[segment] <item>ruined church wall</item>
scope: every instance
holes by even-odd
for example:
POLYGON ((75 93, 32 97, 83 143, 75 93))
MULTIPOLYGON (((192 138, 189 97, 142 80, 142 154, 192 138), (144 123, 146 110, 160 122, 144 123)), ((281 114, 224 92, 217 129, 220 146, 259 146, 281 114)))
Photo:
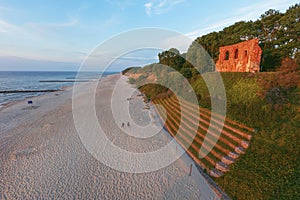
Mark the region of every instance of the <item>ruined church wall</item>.
POLYGON ((260 64, 262 51, 258 44, 258 39, 254 39, 228 46, 220 47, 220 50, 219 59, 216 64, 216 71, 223 72, 259 72, 260 68, 260 64))

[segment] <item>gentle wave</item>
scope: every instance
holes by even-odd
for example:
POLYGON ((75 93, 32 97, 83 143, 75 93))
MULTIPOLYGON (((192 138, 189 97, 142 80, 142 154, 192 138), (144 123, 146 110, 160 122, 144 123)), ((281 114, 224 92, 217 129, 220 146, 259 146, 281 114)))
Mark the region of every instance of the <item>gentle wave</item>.
MULTIPOLYGON (((78 75, 77 72, 54 72, 32 71, 0 71, 0 91, 27 90, 31 91, 38 90, 60 90, 66 86, 72 86, 76 82, 81 82, 100 78, 101 73, 97 72, 82 72, 78 75), (52 81, 54 80, 61 80, 59 81, 52 81)), ((0 93, 0 107, 10 102, 24 99, 30 97, 38 96, 44 94, 44 92, 32 92, 22 93, 0 93)), ((112 72, 106 72, 102 75, 105 76, 114 73, 112 72)))

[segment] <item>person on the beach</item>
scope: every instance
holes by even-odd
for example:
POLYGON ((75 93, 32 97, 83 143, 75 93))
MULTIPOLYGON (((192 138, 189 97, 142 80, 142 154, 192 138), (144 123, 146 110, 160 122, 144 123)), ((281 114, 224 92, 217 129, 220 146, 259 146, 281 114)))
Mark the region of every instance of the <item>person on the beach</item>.
POLYGON ((124 128, 124 125, 126 124, 122 123, 121 127, 124 128))
POLYGON ((130 124, 131 123, 127 122, 127 126, 130 126, 130 124))

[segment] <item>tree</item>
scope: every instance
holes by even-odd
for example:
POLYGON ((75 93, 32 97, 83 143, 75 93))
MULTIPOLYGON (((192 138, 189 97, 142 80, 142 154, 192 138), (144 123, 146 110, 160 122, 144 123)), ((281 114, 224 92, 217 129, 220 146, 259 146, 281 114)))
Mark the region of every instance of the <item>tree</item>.
POLYGON ((209 54, 205 51, 205 49, 201 47, 197 41, 194 41, 190 46, 187 53, 186 58, 187 56, 187 61, 196 69, 201 73, 214 71, 213 66, 213 61, 209 54))
POLYGON ((190 46, 187 53, 180 55, 180 53, 177 49, 172 48, 159 54, 159 63, 167 65, 178 71, 181 71, 188 75, 188 70, 181 68, 190 68, 194 67, 201 72, 213 71, 213 62, 218 61, 219 49, 222 46, 231 45, 246 40, 257 38, 260 40, 259 44, 263 51, 261 64, 263 71, 275 71, 281 65, 281 61, 286 57, 293 58, 297 57, 296 62, 299 62, 300 36, 300 4, 296 4, 290 7, 285 13, 281 13, 277 10, 271 9, 262 14, 259 20, 246 22, 244 21, 236 22, 236 23, 223 29, 222 31, 210 33, 197 38, 190 46), (200 44, 204 49, 198 48, 200 44), (185 62, 185 58, 189 61, 189 63, 185 62))
POLYGON ((217 61, 219 53, 219 47, 230 45, 246 40, 257 38, 260 40, 260 44, 259 44, 263 51, 261 66, 264 71, 274 70, 280 66, 282 60, 287 57, 294 58, 300 47, 300 8, 299 3, 295 5, 290 7, 285 13, 281 13, 277 10, 271 9, 262 14, 259 20, 246 22, 242 21, 236 23, 223 29, 222 31, 210 33, 197 38, 196 40, 205 49, 215 62, 217 61))
POLYGON ((167 51, 163 51, 163 52, 158 54, 159 60, 159 64, 167 65, 168 66, 176 70, 176 71, 180 71, 180 68, 181 70, 183 63, 184 65, 185 60, 180 54, 179 50, 175 49, 176 48, 172 48, 167 51))

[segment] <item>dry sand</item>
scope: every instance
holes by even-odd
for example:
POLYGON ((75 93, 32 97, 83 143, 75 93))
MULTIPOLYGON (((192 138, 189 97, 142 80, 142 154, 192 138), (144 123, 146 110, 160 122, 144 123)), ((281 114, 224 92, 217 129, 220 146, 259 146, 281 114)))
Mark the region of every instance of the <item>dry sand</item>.
MULTIPOLYGON (((90 154, 83 145, 75 129, 72 112, 72 90, 68 89, 64 91, 33 98, 35 108, 30 108, 26 105, 26 101, 22 101, 0 110, 0 199, 7 199, 218 199, 216 194, 210 187, 207 182, 197 170, 193 165, 192 176, 189 176, 189 170, 192 160, 185 154, 175 162, 164 168, 150 173, 128 173, 115 170, 101 163, 90 154)), ((132 94, 129 108, 131 114, 130 127, 125 126, 126 131, 136 136, 146 137, 145 133, 140 131, 137 125, 142 126, 151 124, 161 128, 160 122, 152 107, 150 111, 143 109, 145 105, 141 97, 137 97, 137 92, 126 82, 126 78, 119 75, 112 75, 103 79, 101 86, 97 89, 96 100, 96 110, 99 122, 106 130, 107 137, 117 146, 132 152, 147 152, 155 150, 167 144, 172 138, 163 130, 150 138, 142 139, 137 139, 124 134, 119 122, 126 121, 128 116, 119 116, 115 124, 110 108, 113 86, 118 80, 124 89, 118 93, 118 98, 127 103, 128 94, 132 94)), ((89 83, 81 83, 82 92, 74 98, 83 98, 85 93, 90 87, 89 83)), ((179 146, 177 151, 182 151, 179 146)))

